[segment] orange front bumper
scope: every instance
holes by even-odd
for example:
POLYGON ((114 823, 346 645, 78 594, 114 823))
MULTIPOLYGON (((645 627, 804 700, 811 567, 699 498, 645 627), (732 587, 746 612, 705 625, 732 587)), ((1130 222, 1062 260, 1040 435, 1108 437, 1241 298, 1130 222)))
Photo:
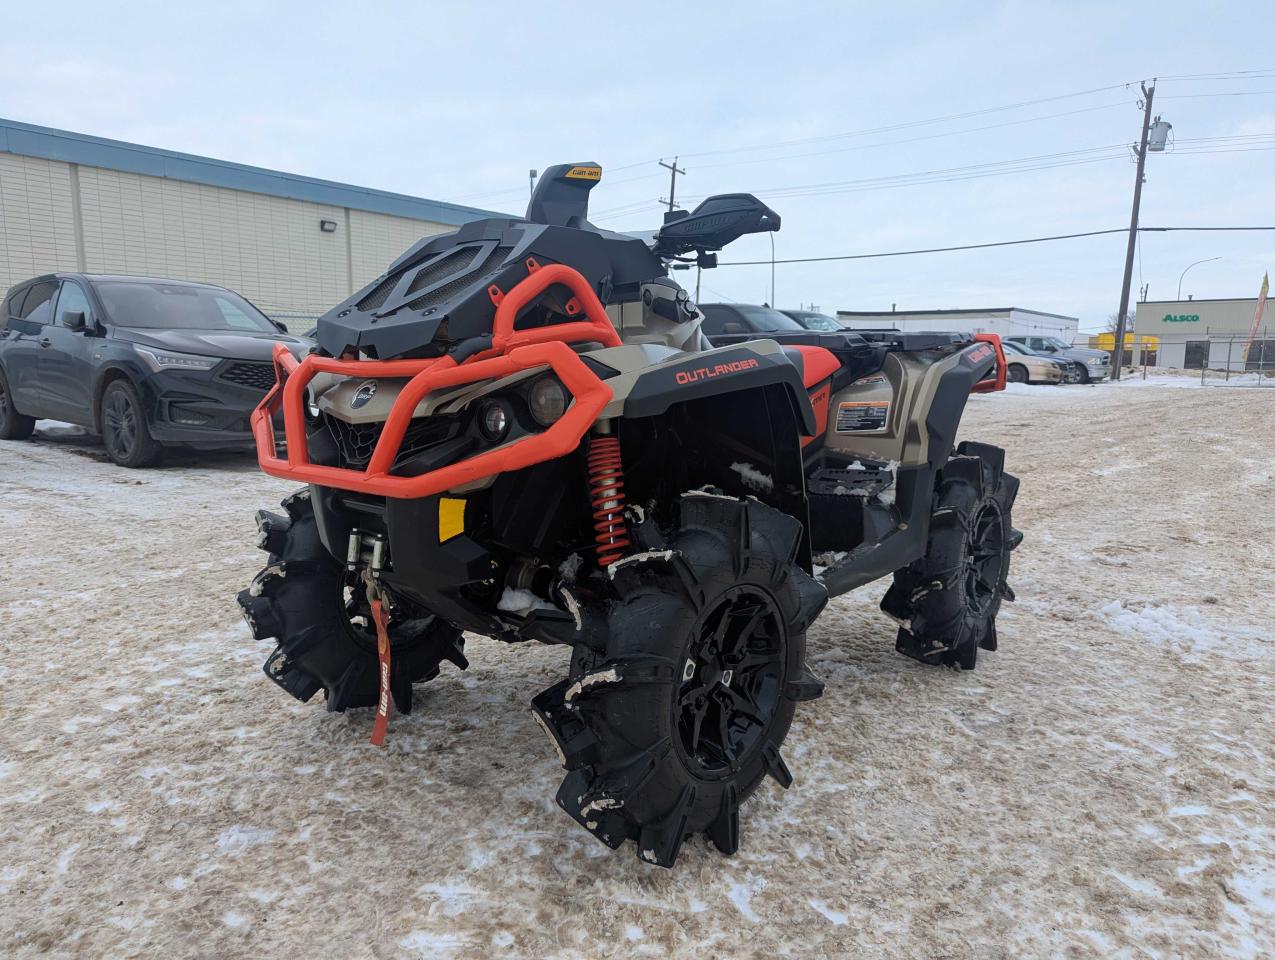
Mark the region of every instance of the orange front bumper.
POLYGON ((276 344, 274 354, 277 382, 252 414, 251 423, 259 461, 264 473, 295 481, 395 498, 416 498, 430 496, 470 482, 563 456, 575 449, 612 397, 612 390, 584 364, 569 342, 595 341, 611 347, 621 343, 601 303, 581 273, 560 263, 542 267, 528 260, 529 275, 506 294, 493 287, 488 292, 496 304, 492 347, 459 364, 451 357, 407 360, 347 360, 311 355, 298 362, 283 344, 276 344), (549 367, 558 377, 575 400, 563 416, 543 433, 529 436, 415 477, 396 476, 390 473, 418 403, 434 390, 503 377, 537 367, 549 367), (362 470, 311 464, 307 447, 304 408, 307 384, 320 372, 360 378, 410 378, 395 400, 366 468, 362 470), (516 331, 513 324, 520 310, 555 283, 569 287, 574 295, 573 302, 589 319, 516 331), (282 409, 287 458, 278 455, 272 417, 282 409))

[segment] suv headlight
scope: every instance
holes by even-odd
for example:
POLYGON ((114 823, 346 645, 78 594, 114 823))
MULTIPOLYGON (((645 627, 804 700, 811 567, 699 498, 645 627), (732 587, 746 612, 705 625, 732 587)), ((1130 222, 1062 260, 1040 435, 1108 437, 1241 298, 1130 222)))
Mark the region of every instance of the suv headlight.
POLYGON ((1107 362, 1105 358, 1101 357, 1096 357, 1088 359, 1088 364, 1091 365, 1099 366, 1103 365, 1107 362))
POLYGON ((181 369, 203 371, 209 370, 221 362, 221 358, 187 354, 168 351, 147 349, 139 346, 134 346, 135 351, 147 364, 153 371, 158 372, 168 369, 181 369))

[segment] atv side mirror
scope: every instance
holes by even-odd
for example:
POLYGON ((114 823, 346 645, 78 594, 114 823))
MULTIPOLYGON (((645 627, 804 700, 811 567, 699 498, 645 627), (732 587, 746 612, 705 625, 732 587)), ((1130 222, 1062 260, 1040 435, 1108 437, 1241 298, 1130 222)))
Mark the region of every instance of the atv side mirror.
POLYGON ((657 256, 674 256, 693 251, 703 254, 707 251, 719 250, 745 234, 778 231, 782 220, 777 214, 752 195, 743 193, 712 196, 703 201, 690 214, 665 222, 656 235, 653 251, 657 256))
POLYGON ((63 311, 61 317, 61 324, 73 332, 83 332, 86 328, 86 319, 84 311, 63 311))

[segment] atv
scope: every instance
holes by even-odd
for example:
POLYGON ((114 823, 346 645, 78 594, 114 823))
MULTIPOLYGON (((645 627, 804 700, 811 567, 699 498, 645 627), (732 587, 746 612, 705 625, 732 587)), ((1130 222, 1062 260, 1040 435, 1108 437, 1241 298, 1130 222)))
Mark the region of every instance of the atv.
POLYGON ((714 348, 700 332, 700 311, 667 272, 675 264, 715 265, 716 252, 742 235, 779 229, 780 217, 748 193, 711 196, 690 213, 674 210, 652 236, 625 235, 596 228, 587 221, 588 198, 602 168, 586 163, 553 167, 539 181, 525 218, 485 218, 415 244, 381 277, 318 320, 316 348, 301 361, 280 346, 274 356, 277 382, 251 419, 263 471, 306 485, 256 521, 268 563, 238 599, 254 637, 278 642, 263 669, 272 680, 303 702, 322 689, 329 711, 374 706, 373 742, 382 743, 391 706, 410 712, 414 686, 436 677, 444 663, 466 669, 465 633, 570 647, 568 676, 535 697, 530 706, 566 771, 556 801, 581 827, 614 849, 633 839, 642 860, 670 868, 685 838, 701 833, 724 854, 738 849, 740 808, 767 775, 786 789, 794 780, 780 752, 798 704, 821 696, 824 684, 807 668, 804 636, 830 597, 892 575, 881 608, 898 622, 897 650, 925 664, 973 668, 979 649, 996 649, 995 623, 1017 534, 1010 521, 1018 481, 1005 472, 1000 448, 953 439, 969 393, 1004 388, 1005 362, 997 337, 872 331, 778 335, 714 348))

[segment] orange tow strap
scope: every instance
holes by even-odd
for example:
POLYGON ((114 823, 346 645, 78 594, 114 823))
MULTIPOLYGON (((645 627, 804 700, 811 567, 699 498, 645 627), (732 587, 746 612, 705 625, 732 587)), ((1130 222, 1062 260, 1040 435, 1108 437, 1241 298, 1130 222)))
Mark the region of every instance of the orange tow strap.
POLYGON ((379 599, 372 599, 370 606, 377 633, 377 648, 379 664, 379 695, 374 725, 370 740, 373 745, 383 746, 388 729, 390 694, 391 660, 390 644, 387 627, 387 616, 379 599))

